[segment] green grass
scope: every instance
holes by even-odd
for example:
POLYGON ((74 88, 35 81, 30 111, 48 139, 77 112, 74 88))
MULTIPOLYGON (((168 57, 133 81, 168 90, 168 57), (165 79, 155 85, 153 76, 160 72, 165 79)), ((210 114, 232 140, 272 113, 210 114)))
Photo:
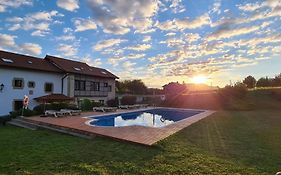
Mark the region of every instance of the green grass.
POLYGON ((281 171, 281 129, 280 125, 281 121, 281 110, 262 111, 221 111, 201 121, 196 123, 172 136, 160 142, 153 147, 148 147, 126 143, 98 137, 93 140, 88 140, 44 130, 33 131, 9 126, 4 127, 0 127, 0 174, 172 174, 254 174, 274 174, 278 171, 281 171))

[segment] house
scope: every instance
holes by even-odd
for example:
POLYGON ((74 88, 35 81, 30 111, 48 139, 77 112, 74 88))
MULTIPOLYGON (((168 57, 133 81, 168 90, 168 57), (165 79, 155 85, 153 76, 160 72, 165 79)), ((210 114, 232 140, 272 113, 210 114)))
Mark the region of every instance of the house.
POLYGON ((50 94, 63 94, 69 97, 73 97, 78 102, 85 98, 102 103, 104 103, 108 100, 115 98, 115 81, 118 77, 104 69, 89 66, 88 64, 48 55, 44 58, 40 58, 4 51, 0 51, 0 115, 5 115, 12 111, 20 109, 22 106, 22 100, 24 95, 28 95, 30 100, 29 105, 30 110, 39 103, 33 99, 50 94))

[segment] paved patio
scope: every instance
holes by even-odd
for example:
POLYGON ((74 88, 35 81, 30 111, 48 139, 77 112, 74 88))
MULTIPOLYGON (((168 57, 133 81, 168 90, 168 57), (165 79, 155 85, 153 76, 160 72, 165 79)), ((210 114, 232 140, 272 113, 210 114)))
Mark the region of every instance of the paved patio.
MULTIPOLYGON (((114 127, 100 127, 90 126, 85 123, 91 119, 86 117, 105 114, 100 112, 85 112, 78 116, 73 116, 57 118, 51 117, 42 117, 38 116, 25 118, 25 120, 38 124, 47 126, 51 126, 63 129, 68 129, 74 132, 80 133, 90 136, 97 136, 95 135, 101 136, 110 137, 115 139, 122 140, 145 145, 152 145, 161 140, 169 136, 190 125, 214 113, 214 111, 206 111, 190 117, 161 128, 155 128, 139 126, 114 127)), ((131 111, 133 110, 118 110, 118 112, 131 111)), ((110 114, 109 112, 105 115, 110 114)))

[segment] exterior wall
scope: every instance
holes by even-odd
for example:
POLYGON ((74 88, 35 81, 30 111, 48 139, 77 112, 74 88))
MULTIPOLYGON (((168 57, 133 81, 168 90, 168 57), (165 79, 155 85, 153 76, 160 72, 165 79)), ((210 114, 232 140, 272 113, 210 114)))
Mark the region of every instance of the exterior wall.
POLYGON ((0 94, 0 115, 5 115, 7 114, 11 111, 13 111, 13 101, 16 100, 22 100, 24 96, 24 95, 28 95, 30 100, 29 101, 29 106, 27 106, 31 109, 37 105, 38 105, 38 103, 32 99, 40 96, 47 95, 49 94, 45 92, 44 87, 46 82, 51 83, 53 83, 53 92, 51 93, 61 93, 61 79, 63 75, 62 74, 58 74, 47 72, 43 72, 28 70, 8 69, 4 68, 0 68, 0 84, 4 83, 4 88, 0 94), (22 89, 14 89, 13 86, 13 79, 15 78, 23 78, 24 82, 24 88, 22 89), (28 81, 34 81, 35 83, 35 88, 28 88, 28 81), (28 92, 32 89, 33 93, 32 95, 28 92))
POLYGON ((74 97, 74 75, 67 75, 63 80, 63 94, 70 97, 74 97))
POLYGON ((101 100, 102 100, 106 103, 108 100, 116 98, 115 97, 115 79, 106 78, 92 77, 79 75, 75 75, 74 78, 76 80, 81 80, 86 81, 86 91, 76 90, 74 90, 74 96, 78 98, 77 99, 78 101, 86 98, 94 101, 98 102, 101 100), (94 82, 98 82, 101 84, 99 85, 103 87, 103 83, 108 83, 108 86, 111 86, 111 92, 105 91, 105 87, 104 90, 104 92, 100 86, 100 90, 101 91, 92 91, 88 88, 90 88, 90 81, 94 82))

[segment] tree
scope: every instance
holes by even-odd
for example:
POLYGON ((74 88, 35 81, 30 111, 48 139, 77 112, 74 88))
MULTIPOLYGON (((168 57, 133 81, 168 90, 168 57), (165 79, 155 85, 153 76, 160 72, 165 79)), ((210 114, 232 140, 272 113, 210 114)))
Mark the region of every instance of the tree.
POLYGON ((132 93, 135 94, 146 94, 147 90, 147 88, 143 82, 141 81, 143 80, 131 80, 133 81, 129 81, 127 85, 128 90, 132 93))
POLYGON ((121 93, 122 94, 126 93, 137 94, 145 94, 147 93, 147 89, 148 89, 144 83, 140 80, 127 80, 123 81, 120 81, 122 82, 116 81, 116 83, 117 93, 121 93))
POLYGON ((255 87, 257 82, 255 78, 252 76, 247 76, 243 81, 243 82, 246 86, 248 88, 254 88, 255 87))
POLYGON ((281 86, 281 72, 280 74, 274 77, 272 81, 273 86, 281 86))
POLYGON ((268 77, 265 78, 263 77, 259 79, 256 84, 257 87, 269 87, 271 84, 271 82, 268 77))

